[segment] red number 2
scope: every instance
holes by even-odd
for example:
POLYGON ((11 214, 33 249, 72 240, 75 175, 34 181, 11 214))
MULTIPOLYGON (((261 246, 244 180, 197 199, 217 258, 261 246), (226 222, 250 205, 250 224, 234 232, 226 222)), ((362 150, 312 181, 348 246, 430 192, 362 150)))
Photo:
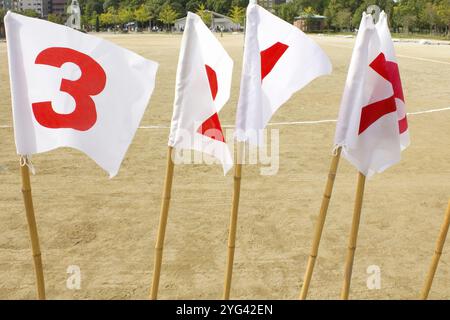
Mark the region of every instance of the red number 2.
POLYGON ((81 131, 89 130, 96 122, 97 118, 96 107, 94 102, 91 97, 100 93, 104 89, 106 82, 106 75, 103 69, 97 62, 87 55, 72 49, 59 47, 52 47, 44 50, 38 54, 35 63, 59 68, 65 63, 70 62, 75 64, 81 69, 81 77, 75 81, 62 79, 60 87, 60 91, 65 92, 72 96, 76 103, 74 111, 68 114, 61 114, 54 111, 52 105, 51 101, 32 103, 32 107, 35 118, 42 126, 49 128, 70 128, 81 131))

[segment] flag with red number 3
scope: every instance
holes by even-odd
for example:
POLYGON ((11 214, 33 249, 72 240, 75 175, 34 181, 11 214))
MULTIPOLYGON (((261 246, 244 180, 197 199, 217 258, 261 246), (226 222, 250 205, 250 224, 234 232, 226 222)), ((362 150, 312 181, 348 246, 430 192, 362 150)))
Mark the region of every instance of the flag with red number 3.
POLYGON ((401 160, 401 153, 410 143, 405 103, 398 65, 396 59, 393 42, 389 30, 386 13, 382 12, 377 23, 374 24, 372 16, 364 13, 361 22, 355 44, 342 99, 335 137, 335 147, 342 147, 342 153, 360 172, 369 177, 384 170, 401 160))
POLYGON ((249 141, 250 145, 264 145, 264 136, 262 132, 273 115, 294 93, 302 88, 319 76, 331 73, 332 67, 328 58, 318 45, 298 28, 288 23, 251 1, 247 8, 246 17, 246 27, 244 57, 240 91, 236 120, 236 137, 238 141, 249 141))
POLYGON ((80 150, 89 156, 112 177, 116 175, 126 152, 138 127, 154 88, 158 64, 102 39, 88 35, 64 26, 8 12, 5 17, 15 136, 17 151, 19 155, 30 155, 47 151, 60 147, 70 147, 80 150))
POLYGON ((174 107, 168 145, 177 149, 196 150, 210 155, 217 159, 221 162, 225 174, 233 165, 231 156, 219 118, 218 113, 230 97, 233 62, 221 44, 204 23, 198 15, 188 12, 180 50, 176 80, 174 107))

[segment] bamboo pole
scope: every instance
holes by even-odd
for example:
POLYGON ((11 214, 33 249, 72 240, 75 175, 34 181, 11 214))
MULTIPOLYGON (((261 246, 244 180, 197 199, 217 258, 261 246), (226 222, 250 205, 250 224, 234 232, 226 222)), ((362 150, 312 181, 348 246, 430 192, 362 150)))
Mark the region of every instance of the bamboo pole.
POLYGON ((447 235, 449 230, 450 220, 450 201, 449 201, 443 223, 440 230, 439 237, 438 237, 435 250, 429 270, 424 286, 421 293, 421 299, 425 301, 428 297, 432 284, 438 265, 443 249, 447 235))
POLYGON ((159 224, 156 245, 155 244, 154 266, 151 291, 150 297, 153 301, 157 299, 159 284, 162 260, 164 243, 166 229, 170 202, 173 177, 174 166, 174 162, 172 160, 172 155, 173 147, 169 146, 168 148, 167 159, 166 173, 163 192, 162 199, 159 224))
POLYGON ((354 258, 356 247, 362 207, 364 190, 365 182, 365 176, 360 172, 358 172, 358 178, 356 196, 351 230, 348 247, 345 267, 344 280, 342 289, 341 294, 341 299, 346 300, 348 299, 353 266, 354 258))
POLYGON ((237 147, 235 157, 234 185, 232 203, 232 208, 230 217, 230 221, 228 241, 228 246, 225 279, 223 297, 224 300, 229 300, 230 296, 231 283, 232 277, 235 248, 236 234, 238 213, 240 194, 241 177, 242 167, 242 157, 244 145, 244 142, 237 142, 237 147))
POLYGON ((340 157, 341 151, 341 146, 336 150, 336 154, 332 158, 329 171, 328 178, 325 190, 323 197, 319 215, 316 223, 314 236, 310 255, 308 261, 306 272, 305 272, 303 284, 301 290, 299 300, 305 300, 308 292, 318 252, 323 229, 325 222, 328 209, 333 189, 335 179, 340 157))
POLYGON ((28 159, 25 157, 21 157, 21 163, 22 191, 26 214, 32 251, 36 280, 37 295, 37 299, 41 300, 45 300, 45 286, 43 268, 38 234, 33 204, 29 171, 28 164, 28 159))

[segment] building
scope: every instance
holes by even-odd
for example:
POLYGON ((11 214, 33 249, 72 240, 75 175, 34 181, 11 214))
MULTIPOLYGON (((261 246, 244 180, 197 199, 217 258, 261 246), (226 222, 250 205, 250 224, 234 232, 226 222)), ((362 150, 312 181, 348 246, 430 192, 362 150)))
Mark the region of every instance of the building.
POLYGON ((256 2, 259 4, 257 5, 259 5, 270 11, 272 11, 276 0, 260 0, 256 2))
MULTIPOLYGON (((228 32, 229 31, 239 31, 241 28, 240 24, 236 24, 228 17, 224 15, 214 12, 206 10, 206 12, 211 14, 212 17, 211 22, 210 29, 216 31, 220 31, 220 30, 228 32)), ((183 31, 185 27, 186 17, 175 20, 174 27, 175 31, 183 31)))
POLYGON ((312 14, 304 14, 295 18, 294 22, 293 24, 297 27, 304 32, 321 32, 324 30, 326 17, 324 16, 312 14))
POLYGON ((50 13, 61 15, 64 15, 66 12, 66 0, 0 0, 0 9, 9 10, 13 10, 17 11, 29 9, 35 11, 42 17, 46 17, 50 13))
POLYGON ((274 8, 274 6, 284 4, 291 2, 293 1, 291 0, 258 0, 257 3, 261 6, 268 10, 273 12, 274 8))
POLYGON ((41 17, 47 17, 48 15, 48 0, 20 0, 18 1, 19 5, 19 10, 21 11, 28 10, 32 10, 36 12, 41 17))
POLYGON ((49 5, 49 9, 48 12, 54 14, 60 15, 64 15, 66 12, 66 5, 67 1, 65 0, 50 0, 48 1, 49 5))
POLYGON ((6 10, 18 10, 19 8, 19 0, 0 0, 0 8, 6 10))

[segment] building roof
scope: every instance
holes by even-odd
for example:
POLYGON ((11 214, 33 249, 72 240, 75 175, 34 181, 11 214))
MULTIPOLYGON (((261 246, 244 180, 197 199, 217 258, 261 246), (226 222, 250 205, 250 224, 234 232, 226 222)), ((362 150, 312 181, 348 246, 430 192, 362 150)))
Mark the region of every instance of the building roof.
MULTIPOLYGON (((229 17, 216 12, 208 10, 205 10, 205 12, 210 13, 212 14, 214 18, 221 18, 226 19, 231 21, 231 18, 229 17)), ((186 18, 187 16, 180 18, 174 21, 177 22, 187 19, 186 18)))

